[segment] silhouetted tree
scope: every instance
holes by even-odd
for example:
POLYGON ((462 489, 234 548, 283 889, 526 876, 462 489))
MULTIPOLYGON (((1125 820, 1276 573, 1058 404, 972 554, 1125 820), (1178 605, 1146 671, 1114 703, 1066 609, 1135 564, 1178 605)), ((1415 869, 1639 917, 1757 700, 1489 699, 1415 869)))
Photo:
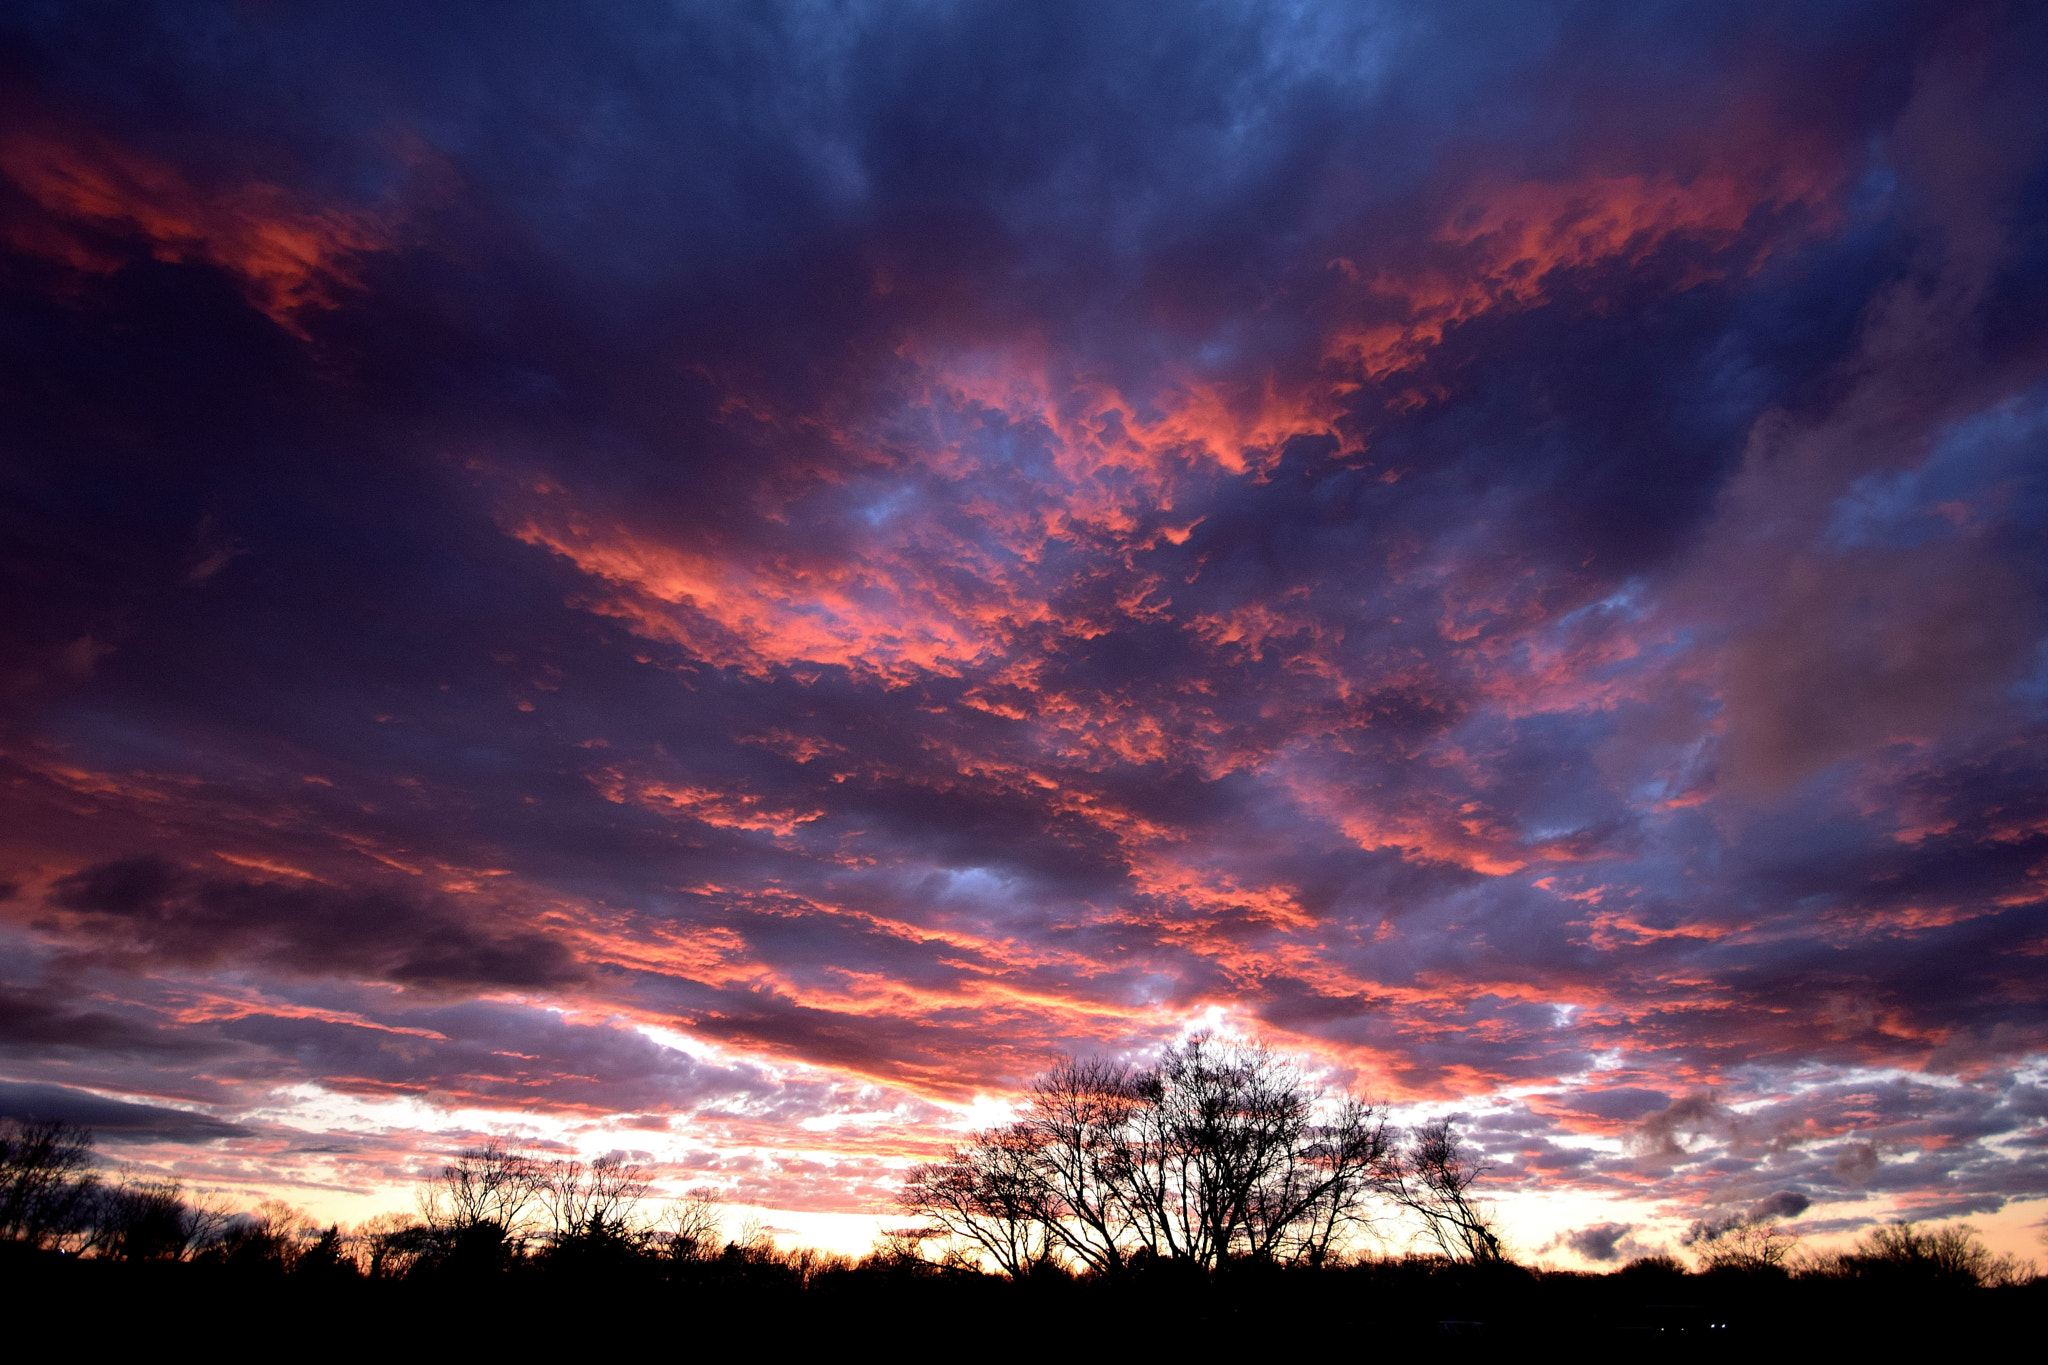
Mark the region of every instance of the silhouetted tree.
POLYGON ((1751 1272, 1782 1272, 1798 1242, 1797 1234, 1769 1219, 1740 1215, 1716 1221, 1696 1221, 1680 1239, 1697 1259, 1703 1271, 1728 1270, 1751 1272))
POLYGON ((1132 1211, 1136 1238, 1152 1255, 1187 1259, 1208 1267, 1234 1257, 1280 1263, 1321 1262, 1381 1183, 1389 1151, 1384 1119, 1378 1109, 1346 1096, 1334 1104, 1293 1065, 1266 1049, 1199 1035, 1166 1051, 1159 1065, 1136 1079, 1130 1135, 1111 1178, 1132 1211))
POLYGON ((1683 1263, 1674 1256, 1660 1252, 1633 1258, 1617 1270, 1615 1274, 1632 1279, 1641 1280, 1674 1279, 1683 1277, 1689 1273, 1683 1263))
POLYGON ((229 1223, 230 1215, 216 1196, 203 1196, 187 1201, 181 1181, 146 1178, 98 1188, 92 1218, 81 1248, 106 1259, 128 1261, 177 1260, 216 1241, 229 1223))
POLYGON ((392 1211, 373 1216, 358 1227, 356 1237, 364 1273, 372 1279, 400 1279, 411 1271, 432 1249, 434 1234, 427 1224, 406 1213, 392 1211))
POLYGON ((293 1269, 296 1275, 317 1280, 354 1279, 359 1273, 355 1259, 338 1225, 330 1225, 297 1259, 293 1269))
POLYGON ((927 1275, 941 1272, 972 1269, 972 1258, 955 1247, 944 1248, 936 1259, 928 1253, 934 1243, 948 1244, 954 1236, 942 1227, 886 1227, 878 1231, 868 1253, 859 1263, 860 1268, 898 1274, 927 1275))
POLYGON ((1140 1071, 1105 1062, 1068 1062, 1034 1081, 1017 1123, 978 1135, 941 1161, 914 1169, 902 1195, 903 1207, 977 1248, 1013 1278, 1059 1259, 1098 1273, 1118 1273, 1136 1257, 1215 1266, 1234 1257, 1281 1264, 1323 1261, 1383 1183, 1389 1148, 1382 1111, 1347 1096, 1327 1097, 1292 1064, 1263 1048, 1203 1034, 1167 1049, 1157 1066, 1140 1071))
POLYGON ((1508 1258, 1494 1227, 1492 1210, 1472 1196, 1472 1189, 1484 1171, 1469 1155, 1448 1117, 1418 1127, 1406 1151, 1387 1167, 1386 1190, 1396 1202, 1419 1216, 1428 1234, 1446 1257, 1478 1264, 1502 1262, 1508 1258))
MULTIPOLYGON (((1143 1076, 1124 1066, 1098 1060, 1074 1061, 1058 1066, 1032 1083, 1023 1115, 1016 1124, 977 1143, 978 1175, 990 1191, 1001 1191, 999 1220, 1026 1217, 1038 1228, 1046 1256, 1054 1246, 1084 1267, 1099 1271, 1119 1270, 1132 1252, 1136 1213, 1127 1197, 1133 1163, 1127 1150, 1133 1123, 1145 1100, 1143 1076)), ((1007 1240, 1013 1231, 1005 1226, 1000 1233, 1007 1240)), ((1019 1265, 1034 1263, 1028 1256, 1019 1265)))
POLYGON ((704 1186, 694 1188, 670 1201, 660 1225, 660 1242, 668 1257, 676 1262, 694 1262, 714 1258, 719 1251, 724 1209, 722 1197, 715 1188, 704 1186))
POLYGON ((596 1159, 587 1167, 576 1161, 557 1162, 547 1169, 538 1194, 550 1218, 549 1245, 553 1253, 568 1255, 616 1255, 636 1249, 649 1232, 638 1220, 637 1211, 649 1188, 637 1166, 628 1165, 615 1155, 596 1159))
POLYGON ((93 1135, 85 1128, 54 1121, 0 1119, 0 1235, 42 1248, 83 1229, 92 1211, 99 1180, 93 1170, 93 1135))
POLYGON ((1808 1265, 1809 1272, 1825 1276, 1909 1281, 1921 1284, 1945 1284, 1955 1287, 1991 1287, 2028 1283, 2036 1277, 2034 1264, 2011 1253, 1995 1254, 1983 1243, 1974 1227, 1966 1223, 1929 1229, 1908 1220, 1872 1229, 1851 1251, 1818 1256, 1808 1265))
POLYGON ((422 1188, 419 1198, 420 1213, 434 1233, 438 1252, 470 1266, 500 1260, 513 1253, 529 1227, 526 1216, 547 1186, 548 1165, 525 1151, 494 1139, 461 1153, 422 1188))
POLYGON ((1042 1179, 1036 1136, 1020 1127, 981 1134, 943 1161, 914 1167, 900 1198, 903 1205, 928 1221, 930 1228, 909 1230, 898 1237, 898 1254, 909 1233, 939 1232, 970 1242, 986 1254, 1002 1272, 1017 1279, 1046 1263, 1052 1252, 1057 1218, 1052 1212, 1046 1182, 1042 1179))
POLYGON ((299 1260, 313 1226, 304 1212, 283 1201, 265 1198, 253 1211, 228 1220, 217 1242, 208 1252, 211 1257, 242 1269, 268 1268, 282 1272, 292 1269, 299 1260))

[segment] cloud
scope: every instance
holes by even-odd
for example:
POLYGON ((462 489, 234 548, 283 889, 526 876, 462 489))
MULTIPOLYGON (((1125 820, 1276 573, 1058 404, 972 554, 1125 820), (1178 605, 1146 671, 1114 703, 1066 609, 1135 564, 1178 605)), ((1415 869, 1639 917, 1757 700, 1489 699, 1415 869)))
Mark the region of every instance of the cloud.
POLYGON ((1705 1136, 1732 1136, 1740 1120, 1711 1092, 1696 1092, 1682 1097, 1641 1119, 1631 1137, 1637 1149, 1649 1157, 1670 1160, 1689 1155, 1688 1143, 1705 1136))
POLYGON ((1620 1259, 1623 1255, 1620 1245, 1632 1230, 1632 1225, 1623 1223, 1599 1223, 1573 1231, 1564 1236, 1564 1246, 1588 1261, 1607 1263, 1620 1259))
POLYGON ((77 1008, 50 990, 24 991, 0 987, 0 1050, 19 1055, 77 1050, 98 1053, 157 1055, 211 1051, 206 1044, 105 1011, 77 1008))
POLYGON ((244 959, 305 974, 347 973, 421 986, 536 986, 569 983, 582 974, 571 952, 552 937, 519 929, 504 933, 464 922, 452 905, 376 891, 360 892, 280 881, 201 877, 158 856, 141 856, 97 864, 60 878, 52 886, 49 904, 72 913, 78 934, 110 951, 134 952, 195 966, 244 959))
POLYGON ((1804 1195, 1795 1191, 1779 1191, 1742 1210, 1732 1211, 1696 1220, 1680 1238, 1681 1245, 1690 1246, 1712 1239, 1732 1230, 1758 1225, 1776 1224, 1779 1220, 1795 1217, 1810 1207, 1811 1201, 1804 1195))
POLYGON ((198 260, 235 276, 250 301, 277 323, 303 336, 300 313, 336 307, 339 292, 358 283, 353 257, 388 246, 390 232, 375 212, 306 204, 281 187, 256 181, 200 189, 176 170, 84 129, 17 122, 0 142, 0 171, 39 212, 0 225, 13 249, 87 275, 111 273, 138 256, 172 264, 198 260))
POLYGON ((188 1144, 251 1136, 254 1130, 242 1124, 224 1121, 202 1113, 111 1099, 68 1087, 0 1081, 0 1116, 21 1119, 57 1120, 90 1128, 98 1139, 119 1142, 164 1142, 188 1144))
POLYGON ((1751 1222, 1763 1222, 1796 1217, 1810 1207, 1812 1202, 1804 1193, 1788 1190, 1781 1190, 1751 1205, 1743 1214, 1745 1220, 1751 1222))
POLYGON ((1846 1144, 1833 1163, 1833 1171, 1846 1180, 1858 1183, 1866 1181, 1879 1169, 1879 1158, 1875 1145, 1865 1142, 1846 1144))

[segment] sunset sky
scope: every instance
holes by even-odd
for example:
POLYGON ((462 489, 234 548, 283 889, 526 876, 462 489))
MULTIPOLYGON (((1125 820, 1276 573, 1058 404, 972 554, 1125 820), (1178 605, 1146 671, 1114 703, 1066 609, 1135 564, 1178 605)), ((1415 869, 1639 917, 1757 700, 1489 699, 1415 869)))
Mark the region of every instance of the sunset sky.
POLYGON ((2021 1250, 2048 1209, 2048 41, 2048 10, 1940 4, 822 4, 599 7, 14 4, 0 26, 0 1111, 90 1121, 110 1158, 349 1219, 406 1203, 416 1175, 485 1133, 635 1159, 827 1240, 873 1227, 905 1165, 1004 1113, 1023 1081, 1067 1055, 1143 1056, 1205 1023, 1273 1043, 1408 1120, 1461 1114, 1521 1252, 1584 1268, 1665 1244, 1691 1219, 1766 1207, 1822 1239, 1883 1218, 1969 1214, 2021 1250))

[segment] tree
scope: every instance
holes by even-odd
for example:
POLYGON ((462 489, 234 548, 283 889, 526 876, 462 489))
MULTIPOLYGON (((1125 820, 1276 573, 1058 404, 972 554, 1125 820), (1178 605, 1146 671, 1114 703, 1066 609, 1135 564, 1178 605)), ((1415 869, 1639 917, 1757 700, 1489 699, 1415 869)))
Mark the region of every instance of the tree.
POLYGON ((94 1137, 88 1129, 55 1121, 0 1119, 0 1235, 43 1248, 85 1227, 100 1180, 92 1170, 94 1137))
POLYGON ((1005 1274, 1018 1279, 1049 1262, 1054 1243, 1055 1218, 1049 1216, 1048 1194, 1031 1133, 1014 1128, 977 1135, 967 1146, 956 1149, 946 1160, 913 1168, 901 1197, 902 1204, 928 1221, 929 1228, 899 1231, 898 1247, 914 1235, 921 1242, 929 1232, 949 1235, 976 1246, 1005 1274))
POLYGON ((365 1274, 372 1279, 402 1279, 430 1251, 433 1235, 429 1226, 406 1212, 388 1211, 373 1216, 358 1227, 355 1238, 366 1256, 365 1274))
POLYGON ((1278 1159, 1265 1178, 1252 1187, 1247 1227, 1253 1236, 1252 1255, 1286 1263, 1323 1264, 1352 1228, 1368 1224, 1367 1201, 1384 1187, 1392 1145, 1383 1110, 1345 1095, 1328 1122, 1301 1128, 1299 1139, 1280 1146, 1278 1159))
POLYGON ((360 1273, 348 1239, 344 1237, 338 1225, 331 1224, 296 1260, 293 1269, 300 1276, 320 1280, 353 1279, 360 1273))
POLYGON ((976 1136, 941 1161, 914 1169, 903 1191, 904 1208, 976 1248, 1013 1278, 1059 1260, 1097 1273, 1118 1274, 1136 1259, 1185 1261, 1208 1268, 1236 1258, 1275 1263, 1320 1262, 1355 1224, 1383 1180, 1389 1149, 1383 1112, 1349 1096, 1327 1096, 1294 1065, 1266 1049, 1201 1034, 1166 1050, 1157 1066, 1140 1070, 1100 1061, 1064 1063, 1033 1082, 1017 1122, 976 1136))
POLYGON ((1874 1278, 1909 1277, 1918 1281, 1990 1287, 2026 1283, 2034 1279, 2034 1264, 2011 1253, 1995 1254, 1986 1247, 1972 1225, 1965 1223, 1930 1230, 1908 1220, 1872 1229, 1850 1252, 1822 1258, 1813 1266, 1819 1273, 1874 1278))
POLYGON ((1131 1251, 1137 1216, 1130 1197, 1133 1126, 1148 1097, 1147 1078, 1117 1063, 1073 1060, 1033 1081, 1022 1119, 980 1143, 977 1178, 990 1192, 1001 1191, 994 1215, 998 1222, 1022 1218, 1037 1227, 1045 1244, 1039 1259, 1050 1258, 1055 1247, 1083 1266, 1099 1271, 1120 1270, 1131 1251))
POLYGON ((570 1243, 627 1243, 638 1239, 636 1213, 650 1186, 637 1166, 627 1164, 614 1155, 598 1158, 587 1167, 576 1161, 557 1162, 548 1168, 537 1192, 550 1218, 550 1241, 558 1246, 570 1243))
POLYGON ((1751 1272, 1780 1271, 1785 1267, 1798 1241, 1798 1235, 1767 1218, 1736 1216, 1716 1221, 1696 1221, 1681 1239, 1681 1244, 1689 1248, 1704 1270, 1733 1270, 1751 1272))
POLYGON ((254 1210, 230 1220, 217 1245, 208 1253, 228 1263, 244 1267, 269 1266, 288 1271, 297 1264, 314 1225, 303 1211, 283 1201, 265 1198, 254 1210))
POLYGON ((679 1263, 713 1259, 718 1254, 724 1209, 722 1196, 714 1187, 699 1186, 672 1200, 662 1221, 661 1229, 668 1256, 679 1263))
POLYGON ((192 1250, 212 1244, 228 1228, 231 1216, 218 1195, 203 1195, 187 1201, 181 1181, 146 1177, 99 1187, 81 1249, 107 1259, 133 1261, 182 1259, 192 1250))
POLYGON ((879 1229, 867 1254, 859 1262, 860 1268, 901 1274, 928 1275, 950 1270, 973 1270, 972 1259, 956 1246, 949 1249, 943 1247, 937 1260, 927 1254, 927 1248, 934 1243, 944 1244, 953 1241, 952 1234, 942 1227, 917 1226, 879 1229))
POLYGON ((528 1230, 527 1213, 546 1187, 548 1172, 546 1164, 524 1150, 494 1139, 462 1152, 423 1187, 419 1195, 420 1212, 440 1243, 441 1252, 466 1262, 502 1259, 528 1230))
POLYGON ((1386 1188, 1394 1201, 1418 1215, 1435 1244, 1446 1257, 1480 1264, 1506 1261, 1506 1253, 1494 1228, 1493 1211, 1470 1194, 1485 1168, 1471 1158, 1447 1117, 1418 1127, 1405 1154, 1388 1166, 1386 1188))
POLYGON ((1347 1095, 1333 1102, 1294 1065, 1263 1047, 1232 1043, 1201 1033, 1166 1051, 1159 1065, 1136 1081, 1132 1133, 1111 1176, 1132 1211, 1135 1233, 1148 1252, 1213 1266, 1233 1257, 1281 1263, 1322 1261, 1380 1184, 1389 1151, 1382 1112, 1347 1095))

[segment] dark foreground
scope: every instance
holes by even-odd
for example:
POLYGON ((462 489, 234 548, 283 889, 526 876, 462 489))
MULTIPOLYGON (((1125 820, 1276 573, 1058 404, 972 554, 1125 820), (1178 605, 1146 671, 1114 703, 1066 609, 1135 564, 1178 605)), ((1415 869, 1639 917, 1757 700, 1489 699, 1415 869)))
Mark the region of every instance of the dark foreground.
POLYGON ((812 1273, 734 1255, 685 1265, 516 1263, 497 1268, 429 1267, 398 1279, 220 1263, 97 1261, 0 1246, 0 1302, 16 1340, 54 1335, 89 1355, 122 1348, 252 1349, 318 1356, 373 1353, 410 1359, 439 1352, 649 1349, 681 1357, 709 1350, 895 1352, 913 1360, 933 1355, 1088 1360, 1110 1351, 1255 1353, 1266 1360, 1305 1351, 1353 1353, 1424 1349, 1456 1358, 1510 1350, 1653 1351, 1681 1356, 1732 1349, 1901 1351, 2037 1341, 2048 1305, 2048 1281, 1992 1289, 1909 1279, 1834 1281, 1772 1273, 1681 1274, 1661 1269, 1598 1276, 1398 1261, 1319 1270, 1152 1271, 1109 1283, 1054 1276, 1018 1283, 909 1265, 838 1267, 812 1273))

